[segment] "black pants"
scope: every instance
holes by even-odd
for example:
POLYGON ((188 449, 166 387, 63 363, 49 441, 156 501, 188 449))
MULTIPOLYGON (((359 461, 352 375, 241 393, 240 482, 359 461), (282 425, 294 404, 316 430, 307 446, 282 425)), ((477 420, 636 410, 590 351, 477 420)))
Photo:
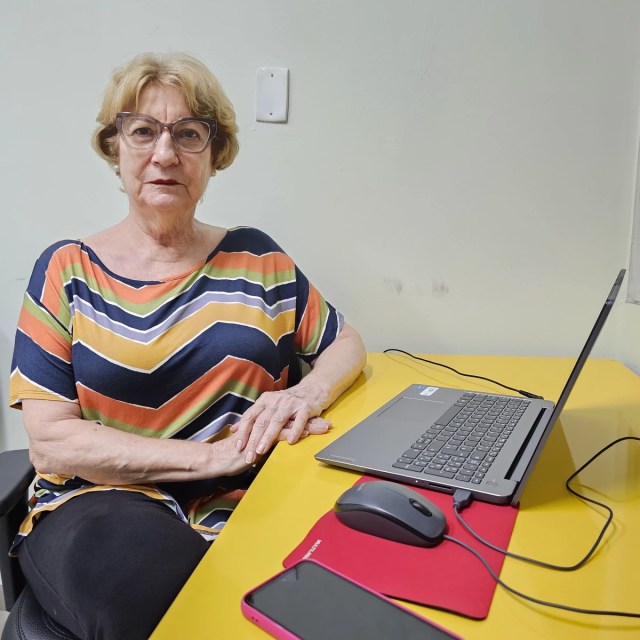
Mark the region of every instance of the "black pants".
POLYGON ((72 499, 41 518, 30 535, 18 547, 19 562, 29 584, 40 603, 50 616, 81 639, 102 640, 142 640, 149 636, 208 548, 208 543, 196 532, 183 522, 165 505, 140 493, 113 490, 85 494, 72 499))

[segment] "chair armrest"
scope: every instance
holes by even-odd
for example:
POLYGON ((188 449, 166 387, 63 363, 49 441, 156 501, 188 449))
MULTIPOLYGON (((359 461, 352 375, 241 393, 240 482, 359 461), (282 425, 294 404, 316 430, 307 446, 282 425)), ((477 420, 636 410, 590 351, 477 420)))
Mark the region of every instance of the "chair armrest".
POLYGON ((8 554, 9 549, 28 510, 27 498, 30 485, 34 477, 34 469, 29 460, 28 449, 7 451, 0 453, 0 570, 6 610, 11 609, 24 585, 25 581, 16 558, 10 558, 8 554))
POLYGON ((28 449, 19 449, 0 453, 0 517, 4 516, 24 498, 34 477, 34 469, 29 459, 28 449))

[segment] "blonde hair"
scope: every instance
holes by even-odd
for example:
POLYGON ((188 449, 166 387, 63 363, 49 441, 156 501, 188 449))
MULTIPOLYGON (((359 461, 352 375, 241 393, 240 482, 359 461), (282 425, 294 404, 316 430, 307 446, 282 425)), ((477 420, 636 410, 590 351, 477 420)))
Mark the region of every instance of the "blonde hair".
POLYGON ((93 148, 113 167, 118 163, 119 143, 115 122, 117 112, 137 110, 141 92, 147 86, 153 84, 170 86, 180 90, 193 116, 215 119, 217 126, 216 134, 212 141, 212 162, 211 175, 230 166, 238 153, 237 126, 233 106, 224 93, 217 79, 201 61, 186 53, 171 53, 167 54, 141 53, 114 71, 106 88, 101 109, 96 119, 98 123, 92 139, 93 148))

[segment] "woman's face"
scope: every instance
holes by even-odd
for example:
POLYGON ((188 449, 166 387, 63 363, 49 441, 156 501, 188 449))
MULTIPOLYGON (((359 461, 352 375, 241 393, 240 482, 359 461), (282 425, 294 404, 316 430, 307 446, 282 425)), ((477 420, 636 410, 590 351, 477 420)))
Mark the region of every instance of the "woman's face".
MULTIPOLYGON (((211 143, 201 153, 187 153, 177 149, 168 130, 164 129, 154 147, 149 150, 131 149, 123 140, 119 141, 119 166, 122 183, 129 198, 131 212, 140 214, 184 216, 193 214, 211 176, 211 143)), ((138 113, 150 116, 162 122, 170 123, 182 118, 192 116, 181 92, 174 87, 152 84, 144 88, 140 95, 138 113)))

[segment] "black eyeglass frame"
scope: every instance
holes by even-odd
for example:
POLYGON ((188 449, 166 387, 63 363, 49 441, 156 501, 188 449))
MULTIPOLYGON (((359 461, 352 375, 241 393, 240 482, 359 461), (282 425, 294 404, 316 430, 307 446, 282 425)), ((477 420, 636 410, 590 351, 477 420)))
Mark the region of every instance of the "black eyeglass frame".
POLYGON ((197 117, 185 117, 169 123, 162 122, 148 115, 132 112, 117 112, 115 122, 116 129, 130 148, 141 151, 145 150, 149 151, 154 148, 164 130, 168 130, 175 147, 180 151, 186 153, 201 153, 205 150, 217 133, 217 122, 213 119, 197 117), (148 150, 143 147, 135 147, 129 144, 127 137, 122 130, 123 119, 130 116, 137 117, 159 124, 162 130, 148 150), (200 122, 206 124, 209 130, 209 135, 202 149, 198 151, 191 151, 183 148, 178 142, 173 134, 174 127, 182 123, 191 121, 200 122))

